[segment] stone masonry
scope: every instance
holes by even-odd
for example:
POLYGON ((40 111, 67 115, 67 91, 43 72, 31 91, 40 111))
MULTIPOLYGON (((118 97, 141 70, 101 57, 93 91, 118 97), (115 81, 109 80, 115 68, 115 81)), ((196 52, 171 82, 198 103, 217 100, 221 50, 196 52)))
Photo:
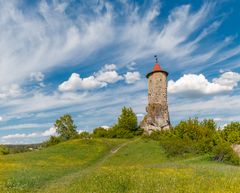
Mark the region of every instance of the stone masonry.
POLYGON ((161 69, 160 65, 157 62, 154 67, 152 72, 148 73, 146 76, 148 79, 148 105, 146 108, 147 114, 142 121, 140 125, 144 130, 145 134, 150 134, 152 131, 163 130, 169 129, 171 126, 169 116, 167 100, 167 80, 168 72, 165 71, 161 69))

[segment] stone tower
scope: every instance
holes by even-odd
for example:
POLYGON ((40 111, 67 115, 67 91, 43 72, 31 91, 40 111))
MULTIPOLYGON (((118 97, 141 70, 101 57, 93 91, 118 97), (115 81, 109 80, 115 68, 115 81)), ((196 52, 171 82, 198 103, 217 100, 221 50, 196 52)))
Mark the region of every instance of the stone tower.
POLYGON ((142 121, 140 125, 143 130, 144 128, 145 133, 149 134, 153 131, 162 130, 166 130, 170 128, 171 126, 169 116, 167 100, 167 80, 168 72, 164 71, 160 66, 157 59, 156 58, 156 63, 154 66, 153 71, 147 74, 146 76, 148 79, 148 105, 146 108, 147 114, 142 121))

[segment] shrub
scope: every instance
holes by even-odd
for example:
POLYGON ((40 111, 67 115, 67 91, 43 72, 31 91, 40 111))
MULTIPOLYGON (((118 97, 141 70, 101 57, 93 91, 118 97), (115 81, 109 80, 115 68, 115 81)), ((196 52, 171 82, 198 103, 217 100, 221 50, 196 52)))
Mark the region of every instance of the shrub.
POLYGON ((84 131, 79 134, 78 135, 79 138, 82 139, 90 139, 91 138, 91 134, 86 131, 84 131))
POLYGON ((173 128, 167 131, 154 132, 149 136, 155 140, 159 140, 162 145, 169 155, 182 155, 186 153, 193 153, 195 154, 208 153, 212 152, 214 146, 222 141, 221 134, 217 132, 217 128, 216 123, 212 119, 200 121, 196 118, 192 119, 189 119, 181 122, 173 128))
POLYGON ((217 139, 216 132, 217 134, 217 127, 215 121, 211 119, 206 119, 200 122, 197 118, 193 119, 190 119, 186 121, 182 121, 172 130, 173 134, 174 135, 182 139, 183 140, 191 141, 191 144, 193 144, 195 153, 204 153, 211 152, 214 145, 216 145, 217 139))
POLYGON ((101 137, 99 138, 104 137, 108 137, 108 130, 105 129, 101 127, 97 127, 99 128, 95 128, 93 131, 93 137, 101 137))
POLYGON ((168 156, 183 156, 187 153, 191 153, 195 151, 193 146, 191 145, 190 141, 186 140, 183 140, 179 138, 175 137, 164 137, 166 138, 162 138, 162 140, 160 142, 161 145, 164 149, 168 156))
POLYGON ((225 142, 224 143, 220 143, 214 147, 213 152, 213 156, 212 158, 217 161, 229 163, 236 165, 239 165, 240 161, 239 157, 236 152, 235 153, 229 143, 225 142))
POLYGON ((57 144, 61 142, 62 141, 60 137, 54 136, 50 136, 50 137, 47 141, 43 142, 43 146, 46 147, 52 146, 57 144))
POLYGON ((216 131, 216 123, 211 119, 208 120, 206 119, 201 122, 199 122, 197 118, 193 119, 189 119, 185 121, 181 121, 178 125, 176 125, 173 131, 175 135, 183 139, 184 138, 188 138, 191 140, 198 141, 203 139, 204 138, 212 138, 214 134, 216 131))
POLYGON ((139 127, 138 127, 136 131, 133 132, 134 136, 139 136, 143 134, 144 130, 145 129, 143 129, 139 127))
POLYGON ((207 153, 211 152, 214 146, 214 140, 211 138, 202 138, 202 139, 192 144, 196 147, 194 148, 196 153, 207 153))
POLYGON ((134 133, 128 130, 121 128, 117 125, 114 125, 113 127, 108 130, 108 137, 113 138, 130 138, 134 137, 134 133))
POLYGON ((9 149, 6 147, 2 145, 0 145, 0 153, 1 155, 5 155, 9 154, 9 149))

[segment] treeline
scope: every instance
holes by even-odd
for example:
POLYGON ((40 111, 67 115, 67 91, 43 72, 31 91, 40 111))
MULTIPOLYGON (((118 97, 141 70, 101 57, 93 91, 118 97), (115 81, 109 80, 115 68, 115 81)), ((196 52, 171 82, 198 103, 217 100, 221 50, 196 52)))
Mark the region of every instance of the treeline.
POLYGON ((206 119, 200 122, 197 118, 194 119, 190 119, 185 121, 181 121, 179 124, 167 131, 154 132, 148 137, 152 139, 158 140, 165 151, 169 156, 182 156, 188 154, 209 154, 209 157, 214 160, 225 162, 237 165, 239 165, 240 163, 239 157, 236 152, 233 151, 232 145, 240 143, 240 122, 233 122, 227 125, 222 129, 218 128, 214 120, 210 119, 206 119))
POLYGON ((0 145, 0 155, 5 155, 10 154, 21 153, 30 151, 39 150, 42 148, 42 144, 40 143, 38 144, 32 144, 16 145, 0 145))
POLYGON ((77 128, 72 118, 69 114, 64 115, 57 120, 56 121, 54 125, 56 129, 58 136, 51 136, 48 140, 43 143, 43 146, 47 147, 53 145, 54 145, 67 140, 80 138, 83 139, 98 138, 102 137, 109 138, 133 138, 131 137, 142 135, 143 131, 138 125, 137 117, 136 115, 131 108, 123 107, 122 110, 121 114, 118 118, 118 119, 117 123, 112 126, 111 128, 107 129, 105 129, 101 127, 95 128, 92 133, 87 132, 87 131, 79 133, 77 132, 76 128, 77 128))

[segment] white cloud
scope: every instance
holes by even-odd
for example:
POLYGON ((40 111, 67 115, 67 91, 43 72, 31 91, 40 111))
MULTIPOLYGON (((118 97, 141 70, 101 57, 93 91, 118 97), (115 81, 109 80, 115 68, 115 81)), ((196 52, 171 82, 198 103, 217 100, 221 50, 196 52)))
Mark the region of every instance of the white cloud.
POLYGON ((132 84, 139 80, 140 80, 140 73, 138 72, 128 72, 124 75, 125 79, 125 82, 128 84, 132 84))
POLYGON ((133 70, 135 70, 136 62, 132 61, 134 62, 130 62, 127 66, 128 69, 132 71, 133 70))
POLYGON ((237 72, 228 71, 230 72, 225 72, 222 74, 221 75, 219 78, 214 78, 213 81, 214 83, 227 86, 231 87, 235 87, 237 86, 239 81, 240 81, 240 73, 235 73, 237 72))
POLYGON ((233 85, 226 85, 222 84, 219 82, 209 82, 205 77, 203 74, 198 75, 194 74, 187 74, 182 77, 176 81, 170 80, 168 83, 168 92, 172 94, 177 94, 175 93, 181 94, 185 96, 196 96, 207 95, 220 94, 228 92, 232 90, 233 89, 233 85))
POLYGON ((73 73, 68 80, 59 85, 59 90, 63 92, 68 91, 74 91, 84 89, 90 89, 99 88, 103 87, 107 85, 107 83, 98 81, 94 76, 90 76, 86 78, 80 78, 80 75, 76 73, 73 73))
POLYGON ((9 85, 0 87, 0 99, 8 98, 12 98, 20 96, 22 93, 22 91, 19 85, 17 84, 11 84, 9 85))
POLYGON ((106 64, 102 69, 102 71, 112 71, 117 69, 115 68, 117 68, 115 64, 106 64))
POLYGON ((116 70, 116 65, 114 64, 109 64, 111 65, 106 64, 100 71, 95 74, 96 78, 96 80, 101 81, 99 82, 114 83, 118 81, 123 79, 123 77, 118 74, 115 70, 116 70))
POLYGON ((2 139, 12 139, 27 138, 34 138, 38 136, 38 134, 37 133, 23 134, 25 133, 21 134, 17 133, 15 134, 7 135, 2 137, 2 139))
POLYGON ((0 118, 0 122, 3 121, 3 117, 1 115, 0 118))
POLYGON ((179 93, 186 96, 197 96, 206 95, 223 94, 233 90, 238 84, 240 80, 240 74, 236 72, 228 71, 230 72, 225 72, 221 74, 219 78, 213 78, 212 82, 210 82, 206 79, 204 75, 200 74, 200 75, 193 74, 189 74, 185 75, 176 81, 170 80, 168 83, 168 89, 169 93, 179 93))
POLYGON ((102 125, 104 126, 99 126, 102 128, 107 130, 111 127, 110 126, 102 125))
POLYGON ((56 135, 56 128, 54 127, 52 127, 40 133, 35 132, 27 134, 25 133, 19 133, 7 135, 1 137, 1 138, 6 140, 7 139, 21 139, 19 138, 23 139, 30 138, 47 137, 56 135))
POLYGON ((44 79, 44 74, 41 72, 32 72, 30 75, 30 80, 33 81, 42 82, 44 79))
POLYGON ((44 136, 52 136, 56 135, 56 128, 55 127, 51 127, 51 128, 45 131, 40 135, 44 136))
POLYGON ((123 77, 118 75, 119 74, 115 71, 104 71, 106 72, 101 72, 97 74, 96 79, 101 82, 112 83, 114 83, 118 81, 123 79, 123 77))
POLYGON ((28 123, 24 123, 26 124, 20 124, 12 125, 4 126, 0 127, 0 131, 5 130, 16 130, 20 129, 18 130, 24 129, 28 129, 39 128, 48 126, 50 123, 42 124, 28 123))
POLYGON ((109 65, 105 65, 101 70, 96 73, 93 74, 93 75, 86 78, 80 78, 80 75, 74 72, 68 80, 59 85, 59 90, 63 92, 68 91, 74 91, 79 90, 90 89, 101 88, 107 86, 108 83, 114 83, 124 78, 118 74, 115 70, 116 69, 116 65, 115 64, 111 64, 109 65))

